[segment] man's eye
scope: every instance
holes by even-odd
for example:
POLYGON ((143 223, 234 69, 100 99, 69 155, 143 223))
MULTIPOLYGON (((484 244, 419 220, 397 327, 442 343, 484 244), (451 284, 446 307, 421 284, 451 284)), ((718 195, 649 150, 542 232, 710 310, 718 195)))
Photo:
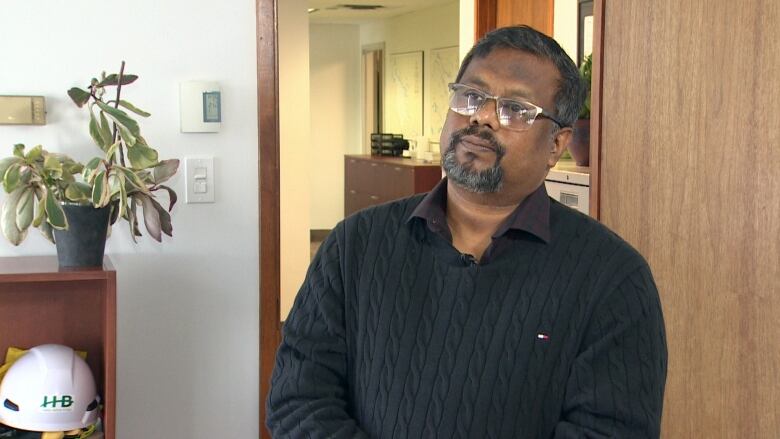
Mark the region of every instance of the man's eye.
POLYGON ((483 98, 482 95, 476 92, 472 91, 467 91, 463 93, 465 97, 471 100, 480 100, 483 98))
POLYGON ((518 103, 509 103, 505 108, 512 114, 516 114, 518 115, 523 114, 528 111, 528 109, 522 105, 518 103))

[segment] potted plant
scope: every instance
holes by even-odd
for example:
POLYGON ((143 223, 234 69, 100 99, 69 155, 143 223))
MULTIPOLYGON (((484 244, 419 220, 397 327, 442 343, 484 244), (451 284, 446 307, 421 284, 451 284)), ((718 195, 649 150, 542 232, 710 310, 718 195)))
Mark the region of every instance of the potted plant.
POLYGON ((65 229, 69 226, 61 203, 67 201, 77 202, 85 197, 92 190, 88 185, 76 180, 76 176, 82 172, 83 165, 64 155, 49 153, 39 145, 26 152, 24 144, 16 144, 14 148, 13 156, 0 160, 0 174, 4 190, 8 194, 0 214, 0 222, 4 236, 14 245, 18 245, 24 240, 31 225, 40 228, 42 233, 53 242, 54 238, 52 234, 53 229, 65 229))
POLYGON ((592 54, 585 57, 580 67, 580 73, 583 81, 587 87, 587 96, 578 118, 574 126, 574 133, 569 144, 569 150, 577 165, 582 166, 589 166, 590 138, 590 116, 592 65, 592 54))
POLYGON ((124 61, 119 74, 101 75, 100 79, 93 78, 86 89, 72 88, 67 92, 75 104, 89 112, 89 133, 104 155, 89 160, 85 166, 64 155, 51 153, 38 146, 27 152, 22 144, 14 147, 14 156, 0 160, 0 173, 5 191, 9 194, 0 213, 2 232, 11 243, 17 245, 25 238, 29 226, 38 227, 48 239, 57 244, 60 266, 101 265, 105 239, 113 223, 119 218, 127 219, 133 241, 141 235, 138 224, 138 206, 140 206, 147 232, 157 241, 161 241, 163 233, 172 236, 170 212, 177 199, 175 191, 163 184, 177 172, 179 163, 177 159, 158 161, 158 152, 150 146, 141 134, 138 122, 123 109, 142 117, 149 117, 148 113, 121 99, 121 87, 135 82, 138 76, 124 74, 124 61), (169 198, 167 210, 155 199, 158 191, 167 191, 169 198), (86 256, 87 249, 77 246, 95 241, 91 247, 100 247, 98 256, 86 256), (115 99, 107 100, 108 87, 116 87, 115 99))

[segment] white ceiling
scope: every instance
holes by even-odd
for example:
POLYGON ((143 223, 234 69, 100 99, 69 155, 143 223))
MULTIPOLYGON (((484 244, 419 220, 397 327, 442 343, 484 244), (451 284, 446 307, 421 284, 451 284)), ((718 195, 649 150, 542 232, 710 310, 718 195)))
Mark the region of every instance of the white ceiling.
POLYGON ((360 24, 392 17, 442 4, 449 3, 455 0, 309 0, 309 9, 316 7, 317 11, 309 14, 310 21, 316 23, 343 23, 360 24), (338 7, 345 4, 358 5, 381 5, 385 8, 366 11, 346 9, 338 7))

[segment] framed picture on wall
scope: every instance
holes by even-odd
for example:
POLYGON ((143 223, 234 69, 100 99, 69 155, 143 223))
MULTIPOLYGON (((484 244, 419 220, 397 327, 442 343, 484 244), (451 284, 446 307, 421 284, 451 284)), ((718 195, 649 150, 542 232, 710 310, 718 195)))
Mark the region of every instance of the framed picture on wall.
POLYGON ((581 65, 585 57, 591 54, 593 49, 593 0, 579 0, 578 7, 578 36, 577 59, 577 64, 581 65))
POLYGON ((415 51, 411 52, 390 54, 386 78, 388 94, 386 98, 385 131, 389 133, 401 134, 408 139, 413 139, 423 134, 423 51, 415 51))

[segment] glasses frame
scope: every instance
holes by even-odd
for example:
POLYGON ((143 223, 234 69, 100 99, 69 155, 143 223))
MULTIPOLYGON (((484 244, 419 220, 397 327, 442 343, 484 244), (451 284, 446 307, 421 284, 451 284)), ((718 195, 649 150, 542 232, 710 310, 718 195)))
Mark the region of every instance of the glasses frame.
POLYGON ((547 112, 541 107, 525 100, 511 99, 491 95, 483 90, 479 89, 475 87, 460 83, 449 83, 448 87, 451 93, 454 93, 456 88, 466 88, 482 96, 484 100, 482 103, 473 113, 469 114, 454 109, 451 104, 452 94, 447 106, 455 113, 465 116, 471 116, 481 110, 489 100, 494 100, 496 104, 495 107, 495 113, 501 127, 514 131, 524 131, 530 129, 537 118, 544 118, 550 120, 562 128, 569 126, 564 124, 547 112), (500 112, 501 102, 507 102, 530 106, 536 111, 529 123, 527 128, 520 129, 511 127, 503 124, 500 112))

